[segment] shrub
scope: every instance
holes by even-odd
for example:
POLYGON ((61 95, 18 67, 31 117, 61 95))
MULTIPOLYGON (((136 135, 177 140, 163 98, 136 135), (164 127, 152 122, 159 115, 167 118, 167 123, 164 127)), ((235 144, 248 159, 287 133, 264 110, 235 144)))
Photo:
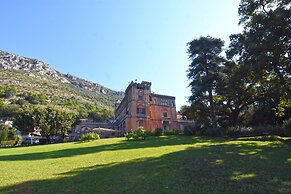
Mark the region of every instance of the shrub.
POLYGON ((291 136, 291 118, 289 119, 284 121, 283 123, 283 127, 284 135, 289 136, 291 136))
POLYGON ((214 129, 210 127, 202 129, 200 134, 202 135, 214 137, 218 137, 223 135, 223 131, 219 128, 214 129))
POLYGON ((250 127, 240 126, 236 126, 228 127, 225 132, 226 135, 230 137, 250 136, 269 135, 282 135, 283 133, 283 131, 281 127, 280 126, 268 125, 258 125, 260 126, 250 127))
POLYGON ((15 147, 17 145, 21 145, 23 142, 23 138, 19 135, 14 135, 13 140, 14 138, 15 144, 14 142, 15 147))
POLYGON ((146 130, 145 129, 145 133, 146 137, 150 136, 154 136, 154 133, 152 131, 146 130))
POLYGON ((283 135, 283 131, 281 127, 280 126, 272 125, 258 125, 260 126, 253 127, 253 133, 250 135, 283 135))
POLYGON ((132 131, 124 134, 124 136, 125 136, 127 140, 138 140, 142 139, 140 140, 145 140, 146 136, 146 132, 143 127, 139 127, 136 131, 132 131))
POLYGON ((7 140, 5 141, 1 141, 1 144, 0 145, 4 147, 8 146, 11 147, 9 146, 14 146, 15 144, 15 140, 7 140))
POLYGON ((263 136, 261 137, 261 141, 283 141, 285 140, 281 137, 277 135, 272 135, 268 136, 263 136))
POLYGON ((69 136, 65 136, 67 137, 64 137, 63 141, 64 143, 69 142, 69 136))
POLYGON ((138 139, 145 139, 146 138, 146 134, 144 128, 140 127, 139 127, 135 133, 135 137, 136 141, 138 139))
POLYGON ((89 133, 83 134, 80 139, 80 141, 88 141, 100 139, 100 138, 99 134, 98 134, 91 132, 89 133))
POLYGON ((21 145, 23 141, 22 137, 21 136, 16 134, 17 129, 15 128, 9 129, 7 125, 1 125, 0 128, 0 144, 4 146, 12 146, 21 145))
POLYGON ((162 136, 164 132, 163 129, 159 128, 157 128, 156 130, 155 128, 154 135, 157 136, 162 136))
POLYGON ((183 134, 189 136, 196 135, 200 134, 200 133, 202 129, 200 126, 188 125, 184 127, 183 134))
POLYGON ((247 132, 251 130, 251 128, 249 128, 238 126, 230 126, 232 127, 228 127, 225 132, 225 136, 226 135, 229 137, 237 137, 242 136, 242 132, 241 134, 242 131, 247 132))
POLYGON ((8 126, 4 125, 2 126, 0 126, 0 141, 2 142, 3 141, 7 141, 8 139, 9 133, 8 126))
POLYGON ((166 131, 164 131, 165 136, 166 135, 176 135, 180 134, 181 131, 179 130, 174 129, 170 129, 166 131))
POLYGON ((128 132, 124 134, 124 135, 127 140, 129 140, 133 138, 133 132, 128 132))
POLYGON ((252 141, 279 141, 283 142, 285 141, 284 138, 281 137, 276 135, 268 135, 266 136, 260 136, 248 137, 244 137, 238 138, 239 140, 252 141))

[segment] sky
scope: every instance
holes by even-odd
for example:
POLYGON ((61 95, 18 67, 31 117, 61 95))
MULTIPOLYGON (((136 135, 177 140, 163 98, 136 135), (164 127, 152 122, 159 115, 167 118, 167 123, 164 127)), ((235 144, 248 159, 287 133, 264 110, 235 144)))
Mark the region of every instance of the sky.
POLYGON ((241 32, 242 28, 238 24, 239 19, 238 10, 239 0, 24 0, 1 1, 0 49, 9 52, 45 61, 53 68, 63 73, 68 73, 99 84, 117 91, 124 91, 131 81, 152 81, 152 92, 176 97, 177 111, 183 105, 188 104, 187 98, 191 93, 188 87, 187 70, 190 63, 187 53, 187 43, 202 36, 208 35, 224 40, 227 46, 229 42, 229 35, 241 32))

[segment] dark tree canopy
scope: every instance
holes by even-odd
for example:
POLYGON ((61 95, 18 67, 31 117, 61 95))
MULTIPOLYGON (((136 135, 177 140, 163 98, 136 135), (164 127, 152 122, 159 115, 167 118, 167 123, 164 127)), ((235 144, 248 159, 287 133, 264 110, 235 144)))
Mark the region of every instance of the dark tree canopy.
POLYGON ((188 43, 188 55, 191 60, 189 67, 187 76, 190 82, 189 86, 192 94, 189 99, 191 106, 186 109, 188 114, 191 109, 191 115, 195 115, 194 119, 205 125, 210 122, 214 127, 216 122, 221 126, 268 124, 278 124, 290 117, 291 103, 291 12, 291 4, 290 0, 241 0, 239 7, 240 23, 243 27, 243 32, 239 34, 230 35, 230 44, 226 52, 227 59, 223 59, 220 55, 222 51, 223 43, 220 39, 216 39, 209 36, 196 39, 188 43))
POLYGON ((222 40, 208 36, 206 37, 200 37, 199 39, 195 39, 188 43, 188 53, 191 63, 189 67, 187 76, 190 81, 189 85, 191 89, 192 94, 189 99, 192 104, 208 106, 210 107, 211 120, 211 124, 214 129, 217 125, 216 118, 215 106, 213 96, 216 90, 216 86, 218 81, 220 65, 225 61, 220 55, 224 44, 222 40))
POLYGON ((248 69, 248 74, 252 76, 252 82, 265 88, 269 96, 279 96, 279 106, 277 108, 279 115, 282 114, 282 104, 287 105, 291 95, 291 24, 291 5, 290 1, 282 0, 242 0, 239 9, 239 13, 241 17, 240 24, 244 26, 244 30, 243 33, 230 36, 231 42, 227 55, 229 59, 234 60, 240 64, 246 69, 248 69))
POLYGON ((269 79, 269 80, 285 87, 290 84, 291 70, 291 45, 290 47, 291 39, 291 16, 290 1, 266 0, 259 0, 255 1, 251 0, 242 0, 239 8, 239 12, 241 17, 240 23, 244 26, 244 30, 242 34, 232 35, 230 49, 228 54, 229 58, 237 56, 240 63, 247 66, 254 72, 254 76, 258 79, 269 79))

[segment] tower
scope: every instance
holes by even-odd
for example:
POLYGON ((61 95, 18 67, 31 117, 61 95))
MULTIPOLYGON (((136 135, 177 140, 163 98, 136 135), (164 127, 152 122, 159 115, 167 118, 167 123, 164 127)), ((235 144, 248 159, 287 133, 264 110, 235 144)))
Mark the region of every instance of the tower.
POLYGON ((171 129, 177 129, 178 126, 175 102, 175 97, 151 93, 151 82, 142 81, 141 83, 133 82, 130 83, 125 92, 125 96, 121 102, 117 104, 117 107, 115 112, 116 120, 116 124, 119 130, 123 133, 130 130, 135 130, 140 127, 143 127, 147 130, 153 131, 157 128, 161 128, 165 131, 171 129))
POLYGON ((125 92, 125 96, 124 98, 116 109, 115 112, 118 129, 124 132, 131 129, 136 129, 139 127, 150 128, 150 102, 151 84, 150 82, 142 81, 141 83, 133 82, 130 83, 125 92))

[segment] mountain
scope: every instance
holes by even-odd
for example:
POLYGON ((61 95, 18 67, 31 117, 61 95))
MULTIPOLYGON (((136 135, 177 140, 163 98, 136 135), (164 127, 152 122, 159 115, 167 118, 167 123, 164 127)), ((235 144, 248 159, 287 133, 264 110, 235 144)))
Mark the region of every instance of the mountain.
MULTIPOLYGON (((17 95, 11 96, 8 95, 4 100, 6 104, 17 103, 23 103, 27 102, 34 103, 30 101, 31 97, 41 97, 45 104, 62 105, 67 105, 89 107, 95 106, 98 108, 113 110, 115 102, 123 98, 124 92, 120 92, 112 90, 97 83, 94 83, 69 74, 63 74, 49 66, 49 64, 39 60, 25 57, 0 50, 0 83, 3 88, 15 87, 17 91, 17 95)), ((2 94, 2 99, 6 96, 2 94)))

